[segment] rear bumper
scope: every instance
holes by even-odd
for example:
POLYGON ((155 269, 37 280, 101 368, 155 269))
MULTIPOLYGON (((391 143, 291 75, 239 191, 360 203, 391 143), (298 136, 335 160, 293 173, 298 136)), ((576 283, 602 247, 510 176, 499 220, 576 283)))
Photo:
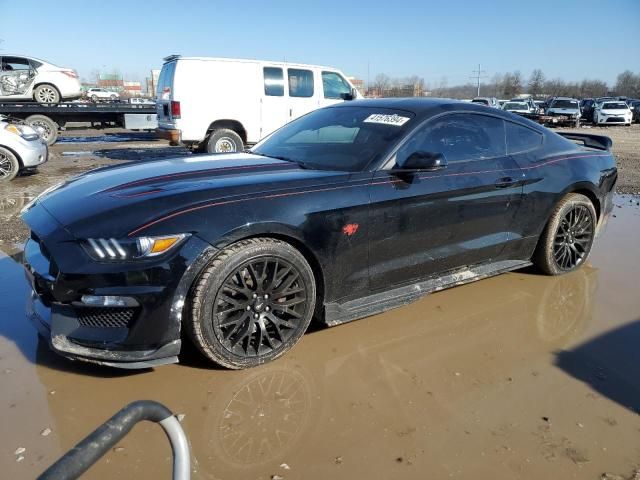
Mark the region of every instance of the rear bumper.
POLYGON ((155 131, 158 138, 164 139, 169 141, 171 145, 179 145, 182 143, 181 134, 181 130, 177 129, 169 129, 157 128, 155 131))

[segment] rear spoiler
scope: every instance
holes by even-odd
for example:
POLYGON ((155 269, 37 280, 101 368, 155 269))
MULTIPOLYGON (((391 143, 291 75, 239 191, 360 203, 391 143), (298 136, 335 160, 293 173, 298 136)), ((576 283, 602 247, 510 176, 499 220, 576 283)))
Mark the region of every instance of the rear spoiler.
POLYGON ((567 132, 556 132, 561 136, 569 140, 580 142, 586 147, 595 148, 601 150, 610 150, 613 142, 609 137, 597 135, 577 133, 567 132))

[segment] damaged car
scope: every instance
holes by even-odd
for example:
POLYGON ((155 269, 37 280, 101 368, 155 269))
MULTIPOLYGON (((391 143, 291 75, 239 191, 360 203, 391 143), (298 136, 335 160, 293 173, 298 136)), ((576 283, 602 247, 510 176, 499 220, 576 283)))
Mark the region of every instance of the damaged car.
POLYGON ((291 122, 243 153, 179 157, 99 169, 74 178, 45 192, 23 209, 22 218, 31 231, 24 253, 25 271, 32 288, 28 314, 54 351, 68 358, 125 368, 144 368, 178 361, 182 343, 187 338, 211 361, 232 369, 253 367, 278 358, 299 342, 313 318, 331 327, 413 302, 423 295, 531 265, 551 276, 578 270, 587 260, 596 236, 611 213, 617 170, 609 138, 584 134, 558 134, 519 116, 462 101, 428 99, 354 100, 319 109, 291 122))

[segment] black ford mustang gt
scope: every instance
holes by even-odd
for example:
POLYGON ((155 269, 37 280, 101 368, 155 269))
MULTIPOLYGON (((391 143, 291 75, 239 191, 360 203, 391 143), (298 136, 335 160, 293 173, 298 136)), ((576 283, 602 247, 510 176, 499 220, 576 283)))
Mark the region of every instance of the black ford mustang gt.
POLYGON ((300 339, 314 315, 330 326, 371 315, 406 303, 431 292, 533 264, 552 276, 576 269, 587 259, 595 236, 610 214, 617 172, 609 138, 582 134, 559 135, 523 118, 485 107, 446 100, 391 99, 354 101, 315 111, 286 125, 246 153, 178 158, 100 169, 75 178, 45 193, 24 210, 23 218, 33 232, 25 247, 25 268, 34 289, 28 312, 55 351, 65 356, 123 368, 140 368, 178 361, 182 329, 207 358, 229 368, 251 367, 283 355, 300 339))

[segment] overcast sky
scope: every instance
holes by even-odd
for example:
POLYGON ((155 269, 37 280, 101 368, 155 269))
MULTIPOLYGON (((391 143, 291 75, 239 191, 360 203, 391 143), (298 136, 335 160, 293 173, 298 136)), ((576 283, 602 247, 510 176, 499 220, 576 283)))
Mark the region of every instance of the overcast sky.
POLYGON ((561 77, 566 80, 597 78, 613 83, 617 74, 628 69, 640 74, 640 0, 580 0, 488 1, 478 2, 453 0, 369 1, 234 1, 164 1, 142 2, 113 0, 101 2, 71 1, 0 0, 0 52, 34 56, 61 66, 73 68, 88 79, 94 69, 109 72, 117 69, 129 79, 144 80, 152 68, 161 68, 163 56, 174 54, 249 58, 329 65, 366 80, 382 72, 394 77, 417 75, 433 86, 445 77, 449 85, 466 83, 479 62, 488 78, 497 73, 520 70, 526 78, 534 68, 542 69, 547 78, 561 77))

